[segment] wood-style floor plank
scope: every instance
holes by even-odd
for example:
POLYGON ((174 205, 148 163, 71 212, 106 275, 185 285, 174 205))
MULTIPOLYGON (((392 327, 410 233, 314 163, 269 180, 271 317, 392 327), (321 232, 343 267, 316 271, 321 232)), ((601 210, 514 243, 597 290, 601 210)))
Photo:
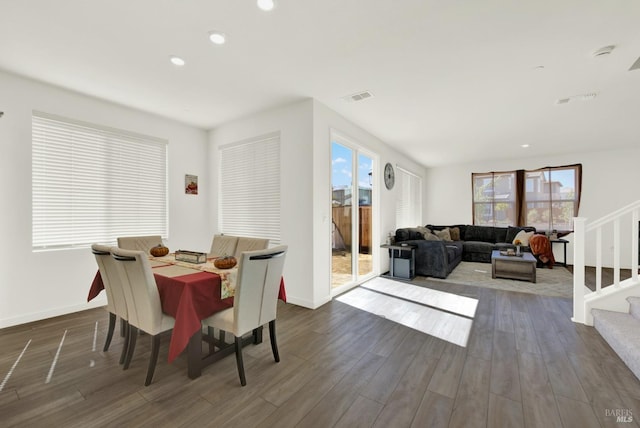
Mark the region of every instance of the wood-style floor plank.
MULTIPOLYGON (((107 313, 100 308, 0 330, 0 383, 7 376, 0 394, 0 426, 5 427, 172 426, 271 427, 473 427, 637 427, 640 413, 640 382, 593 328, 571 322, 572 302, 566 299, 425 281, 420 283, 442 292, 479 299, 465 348, 334 300, 315 310, 279 303, 278 334, 281 362, 275 364, 267 335, 263 344, 244 348, 247 387, 240 386, 233 355, 203 370, 202 377, 190 381, 186 375, 186 357, 182 355, 168 365, 168 336, 163 336, 155 376, 150 387, 143 386, 150 349, 149 336, 140 336, 130 369, 124 372, 118 362, 124 339, 115 334, 109 352, 102 352, 107 328, 107 313), (67 334, 50 381, 45 382, 65 329, 67 334), (625 424, 616 421, 615 411, 632 415, 634 420, 625 424), (8 373, 30 339, 31 343, 9 377, 8 373)), ((437 322, 427 317, 419 323, 437 322)))

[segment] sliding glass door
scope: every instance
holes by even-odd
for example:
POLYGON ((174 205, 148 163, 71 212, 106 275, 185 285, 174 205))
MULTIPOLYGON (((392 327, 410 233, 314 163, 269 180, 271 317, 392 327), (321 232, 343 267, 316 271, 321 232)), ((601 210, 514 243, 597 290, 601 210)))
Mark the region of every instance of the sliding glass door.
POLYGON ((332 261, 331 282, 333 292, 339 292, 350 287, 373 275, 373 262, 374 198, 374 159, 372 155, 336 134, 332 134, 332 232, 332 261))

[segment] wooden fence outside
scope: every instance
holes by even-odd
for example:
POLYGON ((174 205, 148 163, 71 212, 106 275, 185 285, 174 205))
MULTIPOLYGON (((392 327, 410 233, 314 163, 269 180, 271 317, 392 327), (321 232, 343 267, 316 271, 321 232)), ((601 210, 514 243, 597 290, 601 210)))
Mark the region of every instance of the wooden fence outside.
MULTIPOLYGON (((362 253, 368 253, 371 251, 372 239, 372 227, 371 206, 362 206, 358 208, 359 214, 359 237, 360 247, 359 251, 362 253)), ((351 206, 332 207, 332 217, 335 224, 342 237, 346 247, 349 249, 351 248, 351 229, 352 225, 351 212, 351 206)))

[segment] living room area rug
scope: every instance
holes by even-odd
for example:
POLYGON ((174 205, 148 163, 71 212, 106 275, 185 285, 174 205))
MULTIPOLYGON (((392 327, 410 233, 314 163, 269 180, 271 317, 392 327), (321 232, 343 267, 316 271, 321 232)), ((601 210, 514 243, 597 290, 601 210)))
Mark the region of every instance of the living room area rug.
POLYGON ((552 269, 540 268, 536 269, 536 283, 524 281, 498 278, 493 279, 491 273, 491 263, 466 262, 462 261, 449 275, 446 279, 416 276, 411 282, 416 285, 423 284, 430 281, 465 285, 509 291, 528 293, 547 296, 569 298, 573 298, 573 276, 571 272, 562 266, 556 266, 552 269))

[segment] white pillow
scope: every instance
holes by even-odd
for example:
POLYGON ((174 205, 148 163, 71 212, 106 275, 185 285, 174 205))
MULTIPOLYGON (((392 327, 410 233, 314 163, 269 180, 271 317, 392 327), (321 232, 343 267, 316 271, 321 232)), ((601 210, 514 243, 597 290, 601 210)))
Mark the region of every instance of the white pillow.
POLYGON ((534 232, 533 231, 527 232, 523 230, 521 230, 514 238, 513 242, 512 242, 515 246, 517 241, 519 240, 521 245, 525 246, 529 246, 529 239, 533 236, 534 232))

